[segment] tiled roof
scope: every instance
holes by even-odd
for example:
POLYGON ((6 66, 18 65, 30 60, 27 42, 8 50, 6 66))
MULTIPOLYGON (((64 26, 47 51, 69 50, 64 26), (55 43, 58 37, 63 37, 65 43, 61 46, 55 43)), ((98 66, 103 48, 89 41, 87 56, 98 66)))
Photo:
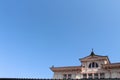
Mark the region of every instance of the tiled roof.
POLYGON ((101 79, 49 79, 45 78, 47 79, 43 79, 31 78, 0 78, 0 80, 120 80, 120 78, 113 78, 101 79))
POLYGON ((97 55, 92 51, 89 56, 84 57, 79 59, 80 60, 82 60, 92 56, 92 57, 95 56, 103 58, 106 58, 110 64, 110 60, 109 60, 108 56, 105 56, 97 55))
POLYGON ((120 68, 120 63, 113 63, 109 64, 103 64, 103 68, 108 68, 109 69, 116 68, 120 68))
POLYGON ((87 56, 79 59, 84 59, 88 57, 93 56, 103 57, 107 57, 109 56, 105 56, 97 55, 92 51, 89 56, 87 56))
POLYGON ((65 67, 53 67, 49 68, 54 72, 55 71, 76 71, 74 70, 78 71, 76 70, 81 70, 81 66, 67 66, 65 67))

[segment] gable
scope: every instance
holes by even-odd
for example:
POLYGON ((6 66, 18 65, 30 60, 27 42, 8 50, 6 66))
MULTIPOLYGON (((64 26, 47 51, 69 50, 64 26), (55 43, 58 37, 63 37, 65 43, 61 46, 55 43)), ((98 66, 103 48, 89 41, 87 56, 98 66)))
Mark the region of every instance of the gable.
POLYGON ((78 59, 82 62, 94 61, 98 61, 105 60, 108 62, 106 63, 110 63, 108 56, 105 56, 97 55, 92 51, 90 55, 86 57, 78 59))

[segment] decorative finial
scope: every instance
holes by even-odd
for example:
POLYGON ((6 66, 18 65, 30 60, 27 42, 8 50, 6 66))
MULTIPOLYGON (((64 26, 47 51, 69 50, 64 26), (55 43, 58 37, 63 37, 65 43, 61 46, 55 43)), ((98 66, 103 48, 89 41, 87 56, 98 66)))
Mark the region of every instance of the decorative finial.
POLYGON ((90 56, 94 56, 95 54, 93 50, 93 49, 92 47, 92 51, 90 55, 90 56))
POLYGON ((93 53, 93 49, 92 47, 92 51, 93 53))

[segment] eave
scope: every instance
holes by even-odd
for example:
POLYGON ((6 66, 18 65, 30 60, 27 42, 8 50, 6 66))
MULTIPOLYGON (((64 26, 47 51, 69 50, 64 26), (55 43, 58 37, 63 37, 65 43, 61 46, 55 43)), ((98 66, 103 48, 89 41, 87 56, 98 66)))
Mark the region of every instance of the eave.
POLYGON ((65 67, 51 67, 50 69, 54 72, 71 72, 76 71, 80 72, 81 70, 81 66, 67 66, 65 67))
POLYGON ((109 64, 104 64, 103 67, 105 69, 118 69, 119 68, 120 70, 120 63, 113 63, 109 64))

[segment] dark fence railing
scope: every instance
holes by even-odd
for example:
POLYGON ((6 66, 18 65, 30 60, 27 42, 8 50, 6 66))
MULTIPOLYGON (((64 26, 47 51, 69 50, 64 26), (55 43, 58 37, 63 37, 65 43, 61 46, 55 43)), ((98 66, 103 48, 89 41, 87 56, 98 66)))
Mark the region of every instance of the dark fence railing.
POLYGON ((120 80, 120 78, 111 78, 99 79, 43 79, 31 78, 0 78, 0 80, 120 80))

